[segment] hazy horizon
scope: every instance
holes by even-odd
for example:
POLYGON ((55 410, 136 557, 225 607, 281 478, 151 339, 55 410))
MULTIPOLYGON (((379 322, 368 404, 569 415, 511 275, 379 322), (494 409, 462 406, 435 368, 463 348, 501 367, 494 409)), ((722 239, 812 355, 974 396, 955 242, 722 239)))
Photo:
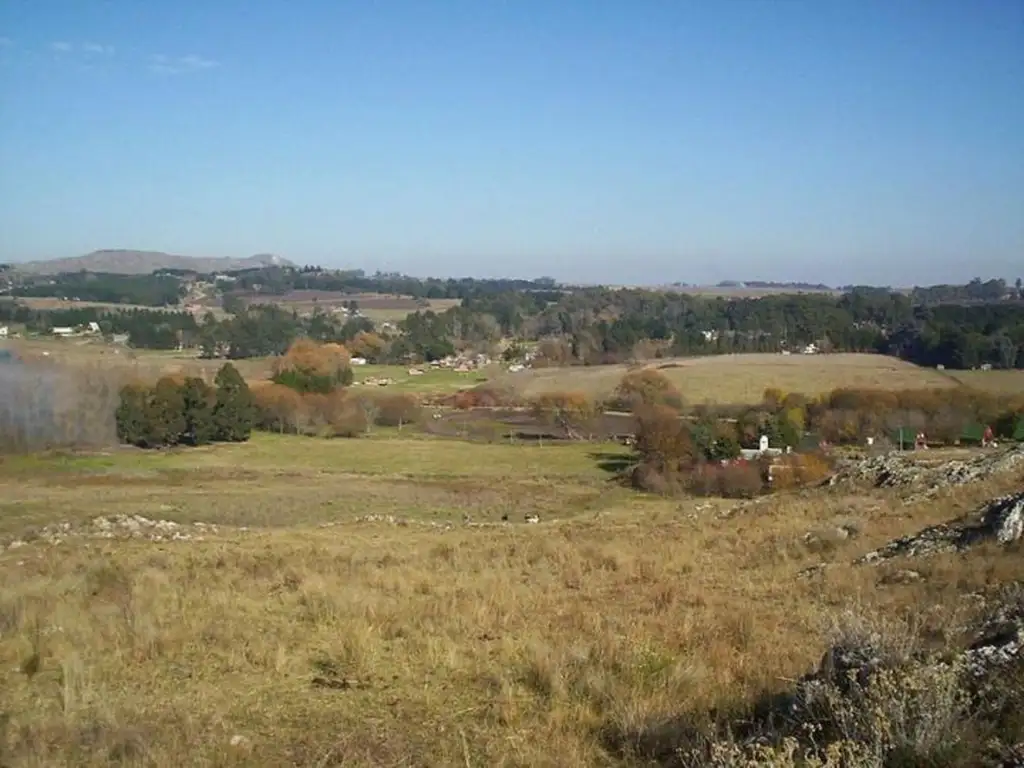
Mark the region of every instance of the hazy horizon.
POLYGON ((0 85, 5 109, 0 129, 0 262, 69 258, 102 249, 152 250, 191 256, 240 258, 270 252, 297 263, 436 276, 547 276, 574 283, 657 284, 753 280, 901 286, 966 282, 975 276, 1014 279, 1024 272, 1024 4, 984 0, 838 1, 828 5, 741 0, 719 4, 564 2, 483 3, 459 0, 433 6, 410 2, 358 7, 311 0, 299 11, 282 0, 158 3, 38 1, 0 8, 0 85))

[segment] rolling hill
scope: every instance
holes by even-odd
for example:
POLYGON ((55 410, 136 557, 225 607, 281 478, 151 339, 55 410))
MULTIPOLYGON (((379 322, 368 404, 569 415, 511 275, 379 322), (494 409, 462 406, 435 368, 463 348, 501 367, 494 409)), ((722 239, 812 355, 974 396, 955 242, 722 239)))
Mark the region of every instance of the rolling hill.
POLYGON ((12 265, 18 271, 34 274, 54 274, 83 271, 122 274, 147 274, 160 269, 186 269, 204 273, 267 266, 295 266, 292 262, 278 256, 267 254, 260 254, 245 258, 219 258, 193 257, 154 251, 126 250, 99 250, 82 256, 42 261, 16 263, 12 265))

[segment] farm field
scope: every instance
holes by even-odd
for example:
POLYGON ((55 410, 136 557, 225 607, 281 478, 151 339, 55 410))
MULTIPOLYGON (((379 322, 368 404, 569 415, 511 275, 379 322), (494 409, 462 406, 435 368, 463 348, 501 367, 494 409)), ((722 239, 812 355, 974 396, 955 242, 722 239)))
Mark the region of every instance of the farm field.
POLYGON ((461 303, 458 299, 447 299, 419 300, 409 296, 368 293, 346 293, 338 291, 294 290, 281 296, 258 294, 239 294, 245 302, 274 304, 304 314, 312 313, 317 308, 328 310, 339 307, 351 301, 357 302, 361 314, 376 322, 398 322, 412 312, 430 310, 442 312, 461 303))
MULTIPOLYGON (((770 387, 814 396, 842 386, 889 389, 940 388, 959 386, 959 382, 940 371, 923 368, 888 356, 860 354, 799 355, 748 354, 713 356, 654 361, 643 366, 659 370, 675 384, 689 403, 738 404, 759 402, 765 389, 770 387)), ((632 367, 625 365, 539 369, 504 375, 495 379, 496 383, 510 387, 523 396, 532 397, 545 392, 571 390, 583 391, 595 398, 605 398, 611 395, 621 378, 632 367)))
POLYGON ((919 580, 896 584, 897 567, 855 568, 849 561, 890 538, 948 518, 1024 481, 1020 472, 945 495, 941 503, 903 504, 891 491, 816 490, 749 503, 645 497, 611 483, 591 445, 483 445, 389 435, 338 441, 258 435, 250 443, 148 453, 123 448, 106 454, 14 457, 0 461, 0 543, 21 543, 0 553, 0 709, 8 717, 4 764, 70 766, 124 762, 164 768, 183 764, 277 766, 281 765, 666 766, 622 751, 701 719, 709 707, 740 708, 815 665, 835 627, 858 617, 895 627, 901 616, 934 640, 954 625, 959 595, 1024 577, 1019 551, 989 548, 968 557, 939 555, 916 564, 919 580), (93 518, 123 514, 177 523, 179 540, 101 538, 93 518), (859 535, 817 546, 807 532, 827 532, 841 522, 856 525, 859 535), (817 581, 796 577, 802 569, 824 562, 832 564, 817 581), (42 525, 69 523, 64 533, 40 532, 42 525), (524 524, 525 514, 539 514, 540 524, 524 524))

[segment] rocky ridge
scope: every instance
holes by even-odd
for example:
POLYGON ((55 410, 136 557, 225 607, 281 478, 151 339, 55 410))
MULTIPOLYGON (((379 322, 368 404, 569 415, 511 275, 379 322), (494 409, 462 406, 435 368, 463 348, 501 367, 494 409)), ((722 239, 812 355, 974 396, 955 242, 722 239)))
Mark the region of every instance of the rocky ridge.
POLYGON ((867 484, 877 488, 907 488, 920 490, 919 498, 931 498, 944 488, 980 481, 990 476, 1014 470, 1024 465, 1024 444, 996 453, 985 453, 968 460, 952 460, 932 466, 922 465, 920 454, 913 452, 894 452, 883 454, 842 466, 827 482, 831 486, 850 483, 867 484))
POLYGON ((895 539, 883 547, 868 553, 856 560, 855 564, 876 563, 899 556, 915 557, 945 552, 963 552, 982 542, 994 540, 1003 545, 1018 541, 1024 536, 1024 491, 995 498, 984 505, 970 517, 926 527, 917 533, 895 539))

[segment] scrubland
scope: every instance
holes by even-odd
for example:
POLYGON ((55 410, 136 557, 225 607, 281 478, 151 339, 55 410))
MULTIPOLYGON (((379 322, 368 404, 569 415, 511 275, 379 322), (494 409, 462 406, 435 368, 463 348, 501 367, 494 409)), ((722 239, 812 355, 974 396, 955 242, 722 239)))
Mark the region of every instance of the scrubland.
MULTIPOLYGON (((257 433, 249 443, 149 452, 134 449, 5 457, 0 467, 0 716, 3 765, 627 766, 684 764, 675 747, 744 712, 816 665, 834 634, 866 623, 901 641, 956 648, 974 596, 1024 578, 1020 545, 986 545, 966 555, 938 555, 913 563, 914 580, 899 578, 907 563, 854 567, 851 560, 892 538, 944 520, 1024 484, 1021 471, 942 492, 937 500, 907 503, 895 490, 820 487, 743 502, 649 496, 621 487, 604 469, 594 445, 483 445, 379 431, 372 437, 338 441, 257 433), (191 534, 179 541, 101 538, 92 519, 123 514, 174 521, 191 534), (58 536, 40 529, 61 521, 70 524, 58 536), (831 564, 812 579, 801 574, 821 562, 831 564)), ((942 728, 961 737, 947 764, 968 765, 991 733, 970 722, 942 728)), ((949 725, 941 695, 929 722, 949 725)))

